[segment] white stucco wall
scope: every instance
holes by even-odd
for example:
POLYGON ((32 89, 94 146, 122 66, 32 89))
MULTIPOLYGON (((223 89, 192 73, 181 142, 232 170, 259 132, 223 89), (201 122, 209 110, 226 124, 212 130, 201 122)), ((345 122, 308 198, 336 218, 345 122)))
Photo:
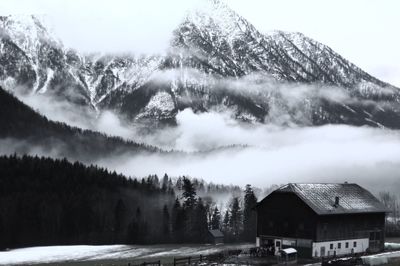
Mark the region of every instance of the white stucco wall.
POLYGON ((336 251, 336 255, 340 255, 351 254, 352 252, 352 248, 354 253, 358 253, 363 252, 368 248, 369 244, 369 240, 370 239, 367 238, 363 239, 352 239, 336 241, 322 242, 314 242, 313 245, 313 249, 312 256, 315 257, 319 257, 321 256, 320 251, 321 251, 321 247, 325 246, 325 256, 332 255, 334 254, 334 251, 336 251), (346 241, 347 242, 349 243, 349 247, 347 249, 345 245, 346 241), (357 243, 356 247, 352 246, 354 242, 358 242, 357 243), (339 250, 338 246, 338 243, 341 243, 341 247, 339 250), (329 248, 332 243, 333 245, 333 249, 329 248))

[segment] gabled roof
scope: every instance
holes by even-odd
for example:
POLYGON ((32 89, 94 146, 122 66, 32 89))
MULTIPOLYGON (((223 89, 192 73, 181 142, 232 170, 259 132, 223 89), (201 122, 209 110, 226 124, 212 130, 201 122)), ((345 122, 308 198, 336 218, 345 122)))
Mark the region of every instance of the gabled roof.
POLYGON ((387 208, 375 197, 367 190, 356 184, 345 183, 337 184, 328 183, 310 184, 290 183, 279 188, 271 193, 283 193, 287 192, 296 194, 304 202, 316 213, 319 215, 340 214, 363 213, 376 213, 389 212, 387 208), (339 205, 334 204, 337 196, 339 199, 339 205))
POLYGON ((219 230, 217 229, 215 230, 209 230, 210 234, 215 238, 222 237, 224 237, 223 233, 219 230))

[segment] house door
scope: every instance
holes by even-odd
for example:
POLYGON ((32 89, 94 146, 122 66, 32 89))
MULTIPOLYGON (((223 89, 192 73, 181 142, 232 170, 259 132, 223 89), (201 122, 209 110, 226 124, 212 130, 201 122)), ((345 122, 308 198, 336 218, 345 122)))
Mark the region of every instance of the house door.
POLYGON ((320 249, 320 255, 321 257, 325 257, 325 246, 321 246, 320 249))
POLYGON ((275 239, 275 255, 279 254, 279 252, 281 249, 281 244, 282 244, 280 239, 275 239))

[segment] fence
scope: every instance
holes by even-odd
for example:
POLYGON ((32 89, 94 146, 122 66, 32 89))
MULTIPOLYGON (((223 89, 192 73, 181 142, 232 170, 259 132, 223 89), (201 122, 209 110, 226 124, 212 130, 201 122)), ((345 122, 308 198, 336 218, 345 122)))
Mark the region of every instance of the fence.
MULTIPOLYGON (((235 256, 239 255, 242 251, 243 250, 226 250, 226 251, 204 255, 195 256, 191 256, 176 258, 173 259, 173 265, 175 266, 186 265, 196 265, 200 264, 204 262, 217 262, 223 260, 225 257, 234 255, 235 256)), ((144 262, 140 264, 134 264, 128 263, 128 266, 160 266, 162 265, 160 260, 152 262, 144 262)))
POLYGON ((160 266, 162 265, 160 260, 152 262, 144 262, 140 264, 134 264, 128 263, 128 266, 160 266))
POLYGON ((216 261, 223 257, 224 256, 220 253, 214 253, 216 254, 205 255, 207 256, 202 255, 198 256, 193 256, 178 258, 174 258, 173 266, 186 265, 196 265, 205 262, 216 261))

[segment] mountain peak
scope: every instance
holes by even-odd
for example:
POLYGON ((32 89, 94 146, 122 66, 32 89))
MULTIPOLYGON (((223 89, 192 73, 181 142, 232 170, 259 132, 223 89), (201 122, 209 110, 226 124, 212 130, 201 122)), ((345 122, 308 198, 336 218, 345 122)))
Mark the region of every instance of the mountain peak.
POLYGON ((195 28, 204 32, 207 31, 211 34, 216 33, 220 34, 229 39, 232 40, 232 38, 243 32, 242 27, 243 29, 244 24, 248 24, 244 19, 223 2, 218 0, 211 0, 207 1, 203 1, 193 9, 189 10, 181 26, 187 26, 190 24, 195 28))
MULTIPOLYGON (((34 15, 11 15, 7 16, 0 16, 0 28, 4 34, 8 35, 14 42, 16 42, 21 49, 27 52, 33 47, 37 46, 39 42, 43 41, 50 42, 56 42, 49 31, 49 27, 45 26, 46 16, 34 15)), ((59 40, 57 44, 60 44, 59 40)))
POLYGON ((201 112, 212 110, 230 110, 236 118, 248 121, 272 121, 274 113, 285 113, 289 117, 294 116, 295 123, 321 124, 332 123, 344 123, 360 125, 369 124, 399 128, 397 119, 400 115, 397 109, 400 99, 399 90, 373 77, 343 58, 328 47, 301 34, 278 31, 268 34, 261 33, 254 26, 231 9, 224 2, 209 0, 189 11, 186 17, 173 33, 169 52, 162 56, 148 56, 140 57, 123 55, 87 56, 67 50, 50 35, 39 19, 33 16, 0 18, 0 27, 4 33, 0 38, 0 83, 9 88, 24 86, 34 92, 51 93, 78 104, 88 104, 98 109, 112 109, 134 119, 173 119, 178 111, 188 107, 201 112), (274 91, 273 95, 266 91, 256 97, 247 91, 229 90, 230 82, 254 74, 262 80, 273 80, 274 87, 296 84, 314 84, 307 95, 306 104, 299 104, 299 108, 288 105, 285 96, 279 91, 274 91), (336 102, 327 104, 312 93, 315 86, 324 87, 334 87, 353 98, 349 105, 336 102), (381 101, 388 101, 394 104, 381 109, 381 101), (363 105, 370 101, 376 101, 379 107, 363 105), (391 113, 395 119, 386 119, 385 113, 391 113), (159 76, 168 76, 168 80, 160 82, 159 76), (223 89, 217 87, 227 79, 223 89), (307 118, 297 119, 303 115, 307 118))

